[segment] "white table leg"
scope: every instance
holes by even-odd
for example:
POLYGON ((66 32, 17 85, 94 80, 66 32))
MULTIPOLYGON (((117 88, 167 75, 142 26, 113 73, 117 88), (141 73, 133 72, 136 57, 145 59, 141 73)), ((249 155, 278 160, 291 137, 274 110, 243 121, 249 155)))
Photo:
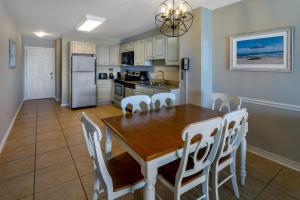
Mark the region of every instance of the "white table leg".
POLYGON ((144 176, 145 180, 144 195, 144 199, 147 200, 155 200, 155 187, 157 172, 157 168, 155 164, 156 163, 147 162, 145 163, 143 163, 141 167, 142 173, 144 176))
POLYGON ((105 127, 106 135, 105 141, 105 145, 106 159, 109 160, 111 158, 112 144, 110 130, 108 127, 105 127))
POLYGON ((241 150, 240 148, 241 152, 240 151, 241 155, 241 185, 245 185, 246 173, 246 160, 247 146, 247 142, 246 137, 248 130, 248 122, 245 129, 245 131, 244 136, 241 143, 241 150))

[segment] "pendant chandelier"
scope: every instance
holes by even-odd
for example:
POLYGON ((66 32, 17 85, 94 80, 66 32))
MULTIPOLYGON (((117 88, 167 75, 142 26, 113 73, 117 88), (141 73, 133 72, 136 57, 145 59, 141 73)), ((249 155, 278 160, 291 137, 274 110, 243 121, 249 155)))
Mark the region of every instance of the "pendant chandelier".
POLYGON ((175 3, 175 0, 165 0, 165 1, 161 3, 156 12, 155 19, 156 26, 159 31, 164 35, 168 36, 169 37, 178 37, 184 35, 190 28, 193 22, 192 8, 188 2, 184 0, 177 0, 175 3))

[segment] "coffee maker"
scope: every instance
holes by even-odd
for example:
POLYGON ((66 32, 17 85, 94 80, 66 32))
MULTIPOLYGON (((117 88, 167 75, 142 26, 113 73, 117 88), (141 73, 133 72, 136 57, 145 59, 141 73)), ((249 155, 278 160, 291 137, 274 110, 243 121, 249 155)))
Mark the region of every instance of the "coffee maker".
POLYGON ((110 68, 109 71, 109 79, 114 79, 113 70, 113 68, 110 68))

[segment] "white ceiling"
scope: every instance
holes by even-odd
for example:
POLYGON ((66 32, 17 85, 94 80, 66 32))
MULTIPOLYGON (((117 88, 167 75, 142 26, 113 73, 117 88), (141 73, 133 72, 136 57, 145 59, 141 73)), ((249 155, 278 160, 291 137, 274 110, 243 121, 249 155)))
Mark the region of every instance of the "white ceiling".
MULTIPOLYGON (((99 38, 108 37, 117 39, 121 39, 147 31, 155 28, 154 19, 154 15, 158 6, 163 0, 3 0, 8 8, 10 14, 14 19, 17 25, 23 34, 30 35, 34 32, 39 31, 44 31, 52 34, 52 37, 56 37, 62 35, 81 35, 87 37, 87 36, 95 39, 99 38), (106 21, 99 27, 90 33, 79 33, 75 30, 75 26, 85 14, 95 15, 101 17, 105 17, 106 21)), ((240 1, 241 0, 188 0, 194 9, 201 6, 211 9, 215 9, 221 7, 240 1)))

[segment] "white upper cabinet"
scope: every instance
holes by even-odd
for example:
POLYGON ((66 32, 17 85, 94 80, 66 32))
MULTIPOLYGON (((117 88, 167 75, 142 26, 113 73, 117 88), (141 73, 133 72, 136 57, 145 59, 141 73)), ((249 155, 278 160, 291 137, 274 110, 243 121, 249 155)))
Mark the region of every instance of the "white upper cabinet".
POLYGON ((120 53, 126 52, 127 44, 122 44, 120 47, 120 53))
POLYGON ((164 59, 164 36, 160 36, 162 35, 158 36, 157 36, 153 38, 154 48, 154 59, 164 59))
POLYGON ((114 46, 110 46, 109 49, 109 64, 112 65, 120 65, 120 46, 118 45, 112 45, 114 46))
POLYGON ((162 35, 158 35, 153 37, 149 38, 143 40, 135 41, 131 43, 122 44, 120 48, 121 53, 123 52, 134 51, 134 65, 139 66, 145 66, 143 65, 151 66, 153 60, 160 60, 164 59, 165 61, 165 65, 179 65, 179 42, 177 37, 166 37, 162 35), (132 50, 132 46, 133 44, 133 48, 132 50))
POLYGON ((134 44, 135 43, 131 42, 127 44, 127 51, 134 51, 134 44))
POLYGON ((140 66, 145 64, 145 41, 143 40, 138 41, 134 42, 134 65, 140 66))
POLYGON ((177 37, 165 37, 165 65, 179 65, 179 50, 178 46, 179 42, 177 37))
POLYGON ((97 65, 120 65, 120 61, 119 63, 120 57, 120 46, 118 45, 110 45, 112 46, 104 45, 99 45, 97 48, 97 65))
POLYGON ((92 43, 90 43, 79 41, 71 41, 70 44, 70 51, 71 53, 82 54, 96 54, 96 44, 92 43))
POLYGON ((86 53, 91 54, 97 55, 96 54, 96 44, 92 43, 84 43, 84 46, 86 53))
POLYGON ((155 37, 146 39, 145 42, 145 59, 147 60, 164 59, 164 37, 162 36, 157 36, 155 37))
POLYGON ((122 44, 120 48, 120 52, 122 53, 125 52, 134 51, 134 42, 129 42, 131 43, 122 44))
POLYGON ((109 65, 110 57, 110 49, 108 45, 106 46, 101 46, 103 45, 97 47, 97 65, 109 65))
POLYGON ((145 59, 148 60, 152 60, 154 59, 153 50, 154 52, 153 38, 149 38, 145 40, 145 59))

